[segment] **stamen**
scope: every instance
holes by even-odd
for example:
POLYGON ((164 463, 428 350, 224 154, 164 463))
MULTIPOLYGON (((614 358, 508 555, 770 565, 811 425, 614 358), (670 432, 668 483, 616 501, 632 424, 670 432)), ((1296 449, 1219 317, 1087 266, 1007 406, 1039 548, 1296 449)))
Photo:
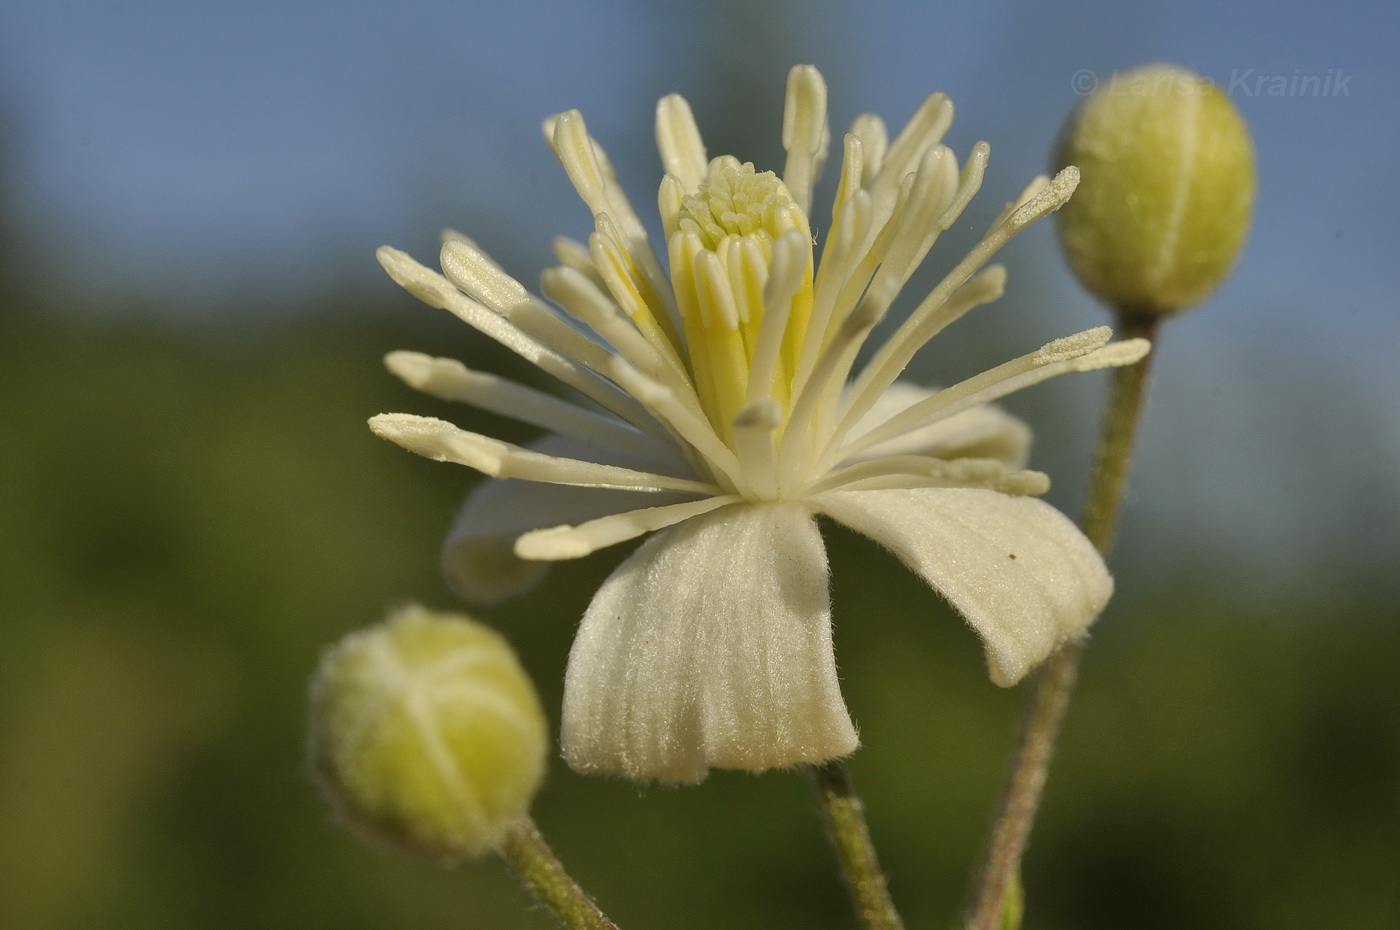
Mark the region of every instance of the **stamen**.
POLYGON ((747 387, 748 361, 731 290, 721 262, 714 252, 701 249, 693 255, 693 284, 700 313, 693 326, 689 326, 687 332, 693 369, 708 379, 711 403, 706 409, 716 430, 726 430, 733 415, 742 404, 747 387))
POLYGON ((517 539, 514 550, 517 557, 530 560, 553 561, 581 558, 599 550, 678 523, 742 500, 733 494, 637 510, 607 516, 572 526, 566 525, 527 532, 517 539))
POLYGON ((937 221, 943 229, 951 228, 971 200, 981 188, 990 155, 990 146, 985 142, 978 142, 970 153, 961 170, 956 194, 944 215, 937 221))
MULTIPOLYGON (((894 383, 917 351, 945 328, 975 307, 994 301, 1003 294, 1006 276, 1003 266, 990 266, 968 281, 937 307, 936 311, 924 314, 917 327, 910 329, 903 327, 881 347, 857 378, 847 397, 840 420, 834 431, 828 449, 834 449, 869 410, 877 399, 894 383)), ((932 294, 910 317, 921 316, 919 312, 934 298, 932 294)))
POLYGON ((532 298, 526 288, 509 275, 468 237, 459 234, 444 237, 441 255, 444 274, 472 298, 505 316, 517 304, 530 302, 532 298))
POLYGON ((911 406, 840 449, 835 457, 839 462, 875 444, 952 416, 967 409, 984 404, 1062 374, 1131 364, 1141 359, 1150 349, 1150 343, 1142 339, 1127 340, 1110 346, 1102 346, 1100 338, 1105 326, 1051 343, 1035 352, 1010 361, 957 384, 911 406))
POLYGON ((925 99, 889 147, 874 178, 866 185, 875 199, 877 216, 887 216, 905 176, 912 172, 925 151, 940 142, 953 120, 953 105, 945 95, 936 92, 925 99))
POLYGON ((788 154, 782 177, 795 203, 805 212, 810 210, 812 188, 820 172, 825 159, 830 137, 827 120, 827 90, 824 80, 812 65, 792 67, 788 76, 781 142, 788 154))
POLYGON ((886 228, 893 228, 889 247, 862 300, 877 307, 882 315, 921 262, 944 229, 941 221, 956 195, 959 179, 956 159, 948 148, 937 144, 926 153, 914 178, 908 198, 901 203, 886 228))
POLYGON ((809 377, 832 323, 836 306, 844 297, 846 305, 853 305, 860 292, 852 288, 863 288, 875 266, 862 260, 866 257, 873 216, 873 201, 868 191, 860 190, 841 206, 817 268, 812 312, 798 351, 793 379, 793 391, 800 391, 809 377), (861 277, 856 268, 864 269, 865 277, 861 277))
POLYGON ((739 411, 732 424, 737 456, 744 475, 751 483, 755 494, 762 500, 776 499, 778 494, 776 466, 776 438, 783 421, 783 410, 776 401, 765 398, 751 402, 739 411))
POLYGON ((780 355, 792 310, 792 303, 803 283, 810 261, 810 241, 797 231, 789 231, 773 243, 772 259, 762 297, 763 313, 751 358, 746 399, 748 405, 767 397, 787 403, 787 391, 781 399, 774 397, 775 383, 778 374, 780 355))
POLYGON ((1049 186, 1049 177, 1044 175, 1038 175, 1022 191, 1016 199, 1006 204, 990 227, 995 227, 1006 222, 1014 212, 1044 191, 1049 186))
POLYGON ((1056 209, 1068 200, 1078 182, 1078 170, 1070 167, 1061 171, 1042 192, 1014 211, 1003 224, 993 227, 983 239, 928 296, 878 352, 860 375, 845 421, 855 423, 893 381, 932 334, 920 339, 914 338, 924 327, 927 318, 938 312, 943 302, 1001 247, 1026 226, 1056 209))
POLYGON ((1107 326, 1098 326, 1082 332, 1054 340, 1042 347, 1033 354, 1033 361, 1038 365, 1046 365, 1070 360, 1085 355, 1106 344, 1112 336, 1112 329, 1107 326))
POLYGON ((585 276, 569 268, 553 268, 542 273, 541 281, 544 292, 579 320, 591 327, 620 353, 642 371, 680 390, 680 394, 699 409, 688 375, 667 340, 652 341, 631 321, 626 318, 616 304, 585 276))
POLYGON ((587 246, 567 237, 556 237, 551 243, 552 250, 561 265, 572 268, 588 277, 599 289, 604 289, 606 285, 593 262, 587 246))
POLYGON ((741 236, 728 236, 713 252, 721 275, 724 279, 727 298, 732 304, 737 327, 747 335, 748 324, 752 323, 756 329, 762 313, 762 286, 766 279, 766 258, 753 237, 741 236), (751 259, 756 256, 758 265, 754 266, 751 259))
POLYGON ((722 328, 726 330, 737 330, 741 321, 736 300, 723 264, 717 253, 729 240, 718 244, 716 249, 697 250, 694 257, 697 289, 702 321, 707 329, 722 328))
MULTIPOLYGON (((444 277, 421 265, 401 251, 385 246, 376 251, 377 258, 396 283, 431 307, 447 310, 471 326, 559 380, 576 389, 632 425, 665 441, 669 441, 668 435, 637 401, 619 390, 583 359, 577 361, 540 339, 524 332, 505 318, 465 296, 444 277)), ((609 358, 607 352, 575 331, 569 330, 609 358)))
POLYGON ((1078 185, 1080 177, 1078 167, 1068 166, 1060 171, 1054 178, 1029 200, 1017 207, 1007 221, 1007 226, 1013 234, 1062 207, 1069 199, 1078 185))
POLYGON ((829 416, 839 394, 845 375, 868 334, 879 319, 861 307, 844 320, 820 354, 811 377, 795 397, 792 412, 783 436, 779 453, 780 471, 780 488, 787 490, 809 479, 812 468, 816 466, 816 456, 803 454, 802 443, 810 444, 823 433, 823 419, 829 416))
POLYGON ((831 473, 813 486, 808 493, 817 494, 835 490, 882 490, 900 488, 981 488, 1019 496, 1039 496, 1049 491, 1050 483, 1048 476, 1038 471, 1009 469, 1004 463, 994 459, 965 459, 945 460, 921 455, 898 455, 858 463, 831 473))
POLYGON ((856 191, 860 190, 865 163, 863 141, 853 133, 847 133, 843 140, 843 156, 836 194, 833 203, 833 216, 839 209, 856 191))
POLYGON ((733 451, 726 445, 708 420, 685 407, 670 388, 660 382, 650 378, 620 357, 614 357, 610 370, 615 381, 702 458, 705 467, 717 481, 722 479, 742 495, 749 489, 738 460, 733 451))
POLYGON ((682 181, 667 173, 662 179, 658 193, 658 210, 662 223, 664 241, 668 241, 679 230, 679 219, 685 196, 685 189, 682 181))
POLYGON ((438 461, 463 464, 494 478, 508 478, 593 488, 652 492, 675 491, 699 494, 720 493, 713 484, 569 458, 547 455, 464 430, 439 419, 401 414, 382 414, 368 420, 372 431, 410 451, 438 461))
POLYGON ((665 302, 666 277, 653 250, 645 228, 617 179, 616 173, 603 148, 588 133, 582 114, 574 109, 546 121, 544 127, 546 137, 579 193, 594 215, 607 214, 616 223, 621 234, 619 240, 653 291, 665 302))
POLYGON ((694 191, 705 177, 708 167, 706 149, 688 103, 681 95, 672 94, 660 100, 657 107, 656 126, 657 142, 665 172, 677 179, 685 191, 694 191))
POLYGON ((386 367, 410 386, 444 400, 466 403, 484 410, 544 429, 604 447, 633 449, 639 452, 653 447, 652 440, 630 426, 532 388, 492 374, 470 370, 456 359, 438 358, 415 352, 397 351, 385 356, 386 367))
POLYGON ((447 241, 442 247, 440 259, 445 274, 454 284, 472 298, 499 314, 529 336, 596 371, 606 363, 607 351, 582 333, 562 321, 540 303, 469 240, 463 238, 447 241))
POLYGON ((886 125, 881 117, 872 113, 864 113, 858 115, 852 122, 850 133, 860 140, 864 159, 864 164, 860 179, 860 187, 870 188, 881 169, 888 147, 888 134, 886 125))
POLYGON ((607 215, 599 214, 596 218, 596 230, 589 238, 590 255, 595 269, 616 301, 649 340, 659 345, 663 341, 671 344, 673 353, 680 352, 680 339, 671 316, 673 309, 669 303, 662 302, 641 273, 632 262, 630 253, 623 247, 607 215))

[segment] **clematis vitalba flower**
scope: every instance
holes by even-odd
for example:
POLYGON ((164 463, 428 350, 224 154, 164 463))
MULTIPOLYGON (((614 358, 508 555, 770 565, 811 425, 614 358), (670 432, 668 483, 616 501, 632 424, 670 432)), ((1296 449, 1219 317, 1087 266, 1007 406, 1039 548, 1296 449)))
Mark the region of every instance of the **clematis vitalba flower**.
POLYGON ((932 94, 891 141, 880 118, 863 114, 846 135, 831 225, 818 264, 808 214, 813 185, 827 154, 826 86, 815 68, 799 65, 789 76, 782 134, 787 156, 782 177, 729 156, 709 157, 686 101, 675 95, 659 101, 656 133, 665 171, 658 198, 666 252, 656 255, 604 152, 574 110, 545 122, 545 135, 595 219, 588 243, 556 242, 559 265, 543 274, 544 303, 503 272, 470 239, 445 235, 441 275, 386 247, 378 256, 393 278, 429 305, 447 309, 589 399, 573 403, 445 359, 398 351, 387 358, 389 368, 416 388, 532 423, 548 433, 531 447, 516 446, 430 418, 394 413, 372 419, 374 432, 428 458, 465 464, 491 477, 470 495, 445 545, 444 566, 458 593, 480 602, 505 597, 533 583, 548 564, 653 533, 604 583, 582 619, 567 667, 561 739, 566 760, 579 771, 696 782, 712 767, 758 770, 844 756, 859 742, 839 689, 832 642, 827 559, 814 516, 822 513, 881 543, 951 602, 982 639, 993 681, 1009 686, 1097 617, 1113 589, 1102 559, 1069 520, 1036 497, 1049 487, 1045 475, 1024 469, 1030 431, 988 402, 1058 374, 1133 363, 1149 350, 1142 339, 1112 344, 1107 327, 1064 338, 941 391, 898 380, 914 354, 947 325, 1002 293, 1005 271, 985 262, 1018 231, 1064 204, 1078 182, 1075 168, 1033 182, 994 222, 985 237, 856 370, 858 353, 942 231, 952 226, 981 184, 989 147, 980 143, 962 164, 940 140, 953 118, 947 98, 932 94))

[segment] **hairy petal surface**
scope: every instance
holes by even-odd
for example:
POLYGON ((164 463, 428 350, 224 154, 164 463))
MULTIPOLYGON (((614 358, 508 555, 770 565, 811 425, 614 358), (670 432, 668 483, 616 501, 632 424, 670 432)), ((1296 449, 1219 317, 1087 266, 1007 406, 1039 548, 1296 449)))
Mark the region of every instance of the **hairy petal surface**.
POLYGON ((1068 639, 1082 634, 1104 608, 1113 590, 1112 580, 1096 550, 1070 520, 1049 505, 1035 498, 1013 497, 986 489, 939 489, 836 491, 821 495, 814 503, 821 511, 883 545, 949 600, 983 639, 991 678, 997 685, 1011 686, 1068 639))
POLYGON ((859 742, 839 690, 832 645, 826 556, 814 519, 802 503, 728 506, 653 535, 605 582, 586 613, 571 652, 566 677, 561 740, 566 760, 578 771, 697 783, 713 766, 757 771, 851 754, 859 742))

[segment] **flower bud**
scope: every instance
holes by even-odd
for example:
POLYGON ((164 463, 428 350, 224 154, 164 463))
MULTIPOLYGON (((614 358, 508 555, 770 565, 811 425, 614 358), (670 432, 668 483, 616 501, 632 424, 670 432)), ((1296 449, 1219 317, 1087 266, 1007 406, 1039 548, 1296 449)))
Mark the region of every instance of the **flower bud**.
POLYGON ((408 850, 450 858, 485 853, 500 845, 508 829, 525 815, 544 774, 548 744, 547 726, 536 691, 505 639, 486 626, 459 615, 434 613, 416 605, 395 612, 386 623, 351 634, 325 652, 311 687, 310 755, 314 772, 345 819, 368 836, 408 850))
POLYGON ((1255 189, 1253 150, 1247 127, 1230 99, 1212 82, 1176 66, 1154 64, 1116 75, 1084 101, 1066 123, 1055 166, 1078 165, 1082 180, 1071 201, 1057 213, 1060 240, 1073 270, 1085 286, 1125 316, 1150 317, 1177 312, 1198 303, 1220 283, 1235 260, 1248 232, 1255 189))

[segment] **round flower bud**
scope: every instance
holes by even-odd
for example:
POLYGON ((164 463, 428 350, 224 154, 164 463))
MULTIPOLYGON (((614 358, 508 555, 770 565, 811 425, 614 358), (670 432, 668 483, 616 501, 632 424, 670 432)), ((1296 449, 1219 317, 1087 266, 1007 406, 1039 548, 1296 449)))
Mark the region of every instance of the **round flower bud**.
POLYGON ((349 635, 325 652, 311 690, 310 754, 314 772, 348 822, 372 838, 414 851, 451 858, 484 853, 499 846, 509 828, 525 815, 543 776, 548 748, 547 726, 536 691, 505 639, 486 626, 459 615, 434 613, 416 605, 395 612, 386 623, 349 635))
POLYGON ((1158 316, 1186 309, 1203 299, 1221 282, 1235 260, 1248 232, 1255 189, 1253 148, 1247 128, 1231 100, 1213 83, 1177 66, 1154 64, 1116 75, 1090 95, 1068 119, 1055 166, 1077 165, 1082 179, 1071 201, 1057 213, 1060 240, 1073 270, 1085 286, 1125 316, 1158 316))

